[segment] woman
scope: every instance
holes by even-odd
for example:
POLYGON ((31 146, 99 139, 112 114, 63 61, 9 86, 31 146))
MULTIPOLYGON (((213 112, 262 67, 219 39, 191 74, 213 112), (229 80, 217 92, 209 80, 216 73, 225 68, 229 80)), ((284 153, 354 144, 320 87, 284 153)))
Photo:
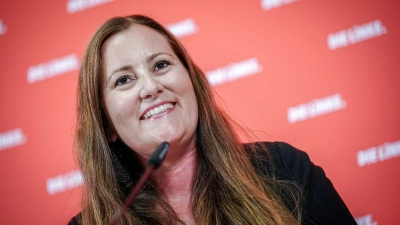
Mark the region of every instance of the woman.
POLYGON ((71 220, 69 224, 108 224, 142 174, 145 162, 153 150, 164 140, 170 143, 169 152, 162 166, 153 175, 131 205, 130 209, 122 218, 120 224, 299 224, 355 224, 354 219, 320 168, 312 164, 306 154, 284 143, 265 143, 241 144, 232 127, 232 122, 216 105, 210 86, 201 70, 194 64, 181 44, 162 26, 150 18, 138 15, 110 19, 102 25, 91 40, 83 58, 79 78, 77 146, 80 166, 85 180, 85 188, 82 203, 82 212, 71 220))

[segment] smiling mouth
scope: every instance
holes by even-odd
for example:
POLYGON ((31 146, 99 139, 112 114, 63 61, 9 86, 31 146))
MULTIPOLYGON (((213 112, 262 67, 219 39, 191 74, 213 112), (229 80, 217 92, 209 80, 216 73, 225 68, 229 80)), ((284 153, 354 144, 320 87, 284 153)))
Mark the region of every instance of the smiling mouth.
POLYGON ((172 103, 167 103, 162 105, 161 105, 154 108, 150 110, 144 115, 142 119, 147 119, 160 114, 168 110, 173 108, 174 106, 174 104, 172 103))

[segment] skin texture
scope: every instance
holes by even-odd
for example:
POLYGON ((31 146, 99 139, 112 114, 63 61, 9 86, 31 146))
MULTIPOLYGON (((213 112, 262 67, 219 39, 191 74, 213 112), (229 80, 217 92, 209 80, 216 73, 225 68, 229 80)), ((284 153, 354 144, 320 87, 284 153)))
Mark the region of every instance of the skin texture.
POLYGON ((170 141, 170 149, 166 161, 174 161, 195 148, 195 133, 198 117, 197 102, 191 81, 186 70, 172 50, 165 37, 148 27, 141 25, 133 25, 130 29, 116 34, 108 39, 103 46, 102 50, 103 92, 103 98, 111 129, 110 136, 111 141, 119 138, 139 155, 143 159, 147 159, 157 145, 163 141, 170 141), (163 103, 174 103, 174 108, 152 118, 143 119, 145 112, 163 103))

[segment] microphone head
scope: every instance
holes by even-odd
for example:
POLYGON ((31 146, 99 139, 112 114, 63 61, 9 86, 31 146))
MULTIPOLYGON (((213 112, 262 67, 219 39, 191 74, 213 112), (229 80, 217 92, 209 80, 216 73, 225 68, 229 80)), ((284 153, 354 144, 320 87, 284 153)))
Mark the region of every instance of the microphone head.
POLYGON ((149 166, 153 165, 155 170, 156 169, 159 168, 165 157, 167 152, 168 152, 169 144, 168 142, 164 141, 159 145, 147 161, 147 166, 149 166))

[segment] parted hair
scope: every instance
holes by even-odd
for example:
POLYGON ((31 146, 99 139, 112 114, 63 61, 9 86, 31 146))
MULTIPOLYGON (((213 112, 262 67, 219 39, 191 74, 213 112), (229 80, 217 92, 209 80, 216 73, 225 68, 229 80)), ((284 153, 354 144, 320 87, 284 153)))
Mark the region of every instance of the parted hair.
MULTIPOLYGON (((100 224, 107 224, 118 210, 129 192, 135 184, 143 170, 132 149, 126 146, 120 141, 108 143, 106 133, 110 126, 107 121, 105 109, 103 102, 101 84, 103 75, 101 68, 102 58, 101 49, 105 41, 113 35, 126 30, 135 24, 149 27, 160 33, 168 40, 171 47, 188 72, 194 89, 198 105, 198 122, 196 132, 196 157, 197 163, 192 184, 192 213, 197 224, 222 225, 228 224, 279 225, 301 224, 301 216, 297 191, 290 189, 286 183, 274 180, 274 173, 259 173, 249 158, 256 150, 255 144, 245 149, 234 129, 235 123, 217 106, 211 87, 204 74, 193 62, 182 45, 167 29, 151 18, 140 15, 110 18, 93 35, 84 54, 79 74, 78 87, 76 144, 78 160, 84 179, 84 189, 81 203, 82 211, 79 217, 80 223, 85 225, 100 224), (289 209, 277 190, 288 190, 294 206, 289 209), (121 181, 121 174, 127 179, 121 181)), ((174 211, 158 193, 152 181, 150 179, 121 220, 119 224, 183 224, 174 211)))

